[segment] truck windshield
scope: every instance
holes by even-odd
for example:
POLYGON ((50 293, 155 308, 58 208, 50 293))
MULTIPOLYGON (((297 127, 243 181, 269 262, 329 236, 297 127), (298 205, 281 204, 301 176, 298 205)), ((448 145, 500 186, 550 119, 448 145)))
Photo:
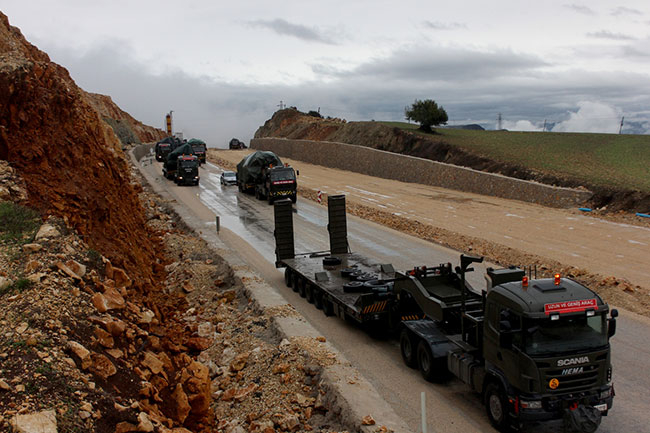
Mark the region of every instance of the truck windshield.
POLYGON ((193 146, 192 147, 193 151, 196 152, 203 153, 205 150, 203 145, 195 145, 193 146))
POLYGON ((576 317, 562 317, 558 320, 553 321, 549 319, 525 321, 525 352, 530 355, 540 355, 572 351, 579 351, 599 348, 607 345, 607 325, 605 315, 601 314, 589 317, 584 316, 576 317))
POLYGON ((196 165, 196 161, 194 160, 182 160, 181 162, 181 166, 184 167, 195 167, 196 165))
POLYGON ((270 179, 273 181, 290 180, 295 180, 295 175, 293 169, 289 168, 290 169, 275 170, 271 171, 270 175, 270 179))

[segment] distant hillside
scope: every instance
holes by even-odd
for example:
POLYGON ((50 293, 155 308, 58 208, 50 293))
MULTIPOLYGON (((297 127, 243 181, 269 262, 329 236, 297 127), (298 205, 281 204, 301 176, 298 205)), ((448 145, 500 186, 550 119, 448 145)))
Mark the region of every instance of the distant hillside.
POLYGON ((554 133, 493 131, 445 128, 438 128, 434 134, 426 134, 417 130, 417 125, 400 122, 349 122, 339 119, 326 119, 310 116, 293 109, 285 109, 277 112, 256 131, 255 138, 280 137, 349 143, 433 160, 558 186, 586 188, 594 192, 591 207, 607 207, 608 211, 623 210, 647 213, 650 209, 650 137, 633 135, 554 133))

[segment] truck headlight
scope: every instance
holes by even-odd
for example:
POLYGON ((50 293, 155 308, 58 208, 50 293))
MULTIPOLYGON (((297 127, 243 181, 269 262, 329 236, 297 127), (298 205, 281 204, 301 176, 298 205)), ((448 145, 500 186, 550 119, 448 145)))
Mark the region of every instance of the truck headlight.
POLYGON ((601 392, 600 393, 600 397, 599 395, 600 400, 603 400, 609 398, 611 395, 611 387, 601 392))
POLYGON ((540 400, 528 401, 524 400, 520 400, 520 407, 523 409, 541 409, 542 407, 542 401, 540 400))

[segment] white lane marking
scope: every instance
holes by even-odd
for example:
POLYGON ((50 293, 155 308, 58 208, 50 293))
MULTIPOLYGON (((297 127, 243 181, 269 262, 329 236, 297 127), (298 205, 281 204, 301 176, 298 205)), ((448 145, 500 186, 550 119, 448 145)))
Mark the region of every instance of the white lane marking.
POLYGON ((644 246, 648 244, 641 242, 633 240, 628 240, 629 243, 633 244, 644 245, 644 246))
POLYGON ((505 217, 514 217, 522 219, 525 219, 525 217, 514 214, 508 213, 506 213, 505 217))

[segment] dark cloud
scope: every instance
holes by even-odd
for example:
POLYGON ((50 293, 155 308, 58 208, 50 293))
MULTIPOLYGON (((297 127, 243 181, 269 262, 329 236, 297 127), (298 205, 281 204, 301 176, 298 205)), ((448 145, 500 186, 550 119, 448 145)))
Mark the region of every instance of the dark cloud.
POLYGON ((565 4, 564 7, 578 13, 591 16, 596 15, 596 12, 588 7, 583 5, 575 4, 565 4))
POLYGON ((336 70, 327 65, 319 64, 311 65, 315 73, 343 78, 353 76, 373 77, 378 79, 401 80, 424 82, 462 81, 514 75, 548 65, 544 61, 535 56, 516 53, 505 50, 501 50, 490 52, 472 51, 461 48, 450 49, 446 48, 415 47, 396 51, 386 58, 374 59, 351 70, 346 71, 336 70))
POLYGON ((430 29, 437 30, 448 30, 465 29, 467 28, 466 24, 454 22, 450 23, 445 23, 436 21, 436 22, 426 20, 422 22, 424 26, 430 29))
POLYGON ((633 8, 623 7, 622 6, 611 10, 610 13, 612 16, 633 15, 640 15, 638 16, 644 15, 642 14, 644 13, 639 10, 633 8))
POLYGON ((317 29, 298 24, 291 23, 283 19, 277 18, 273 20, 261 20, 249 21, 248 24, 254 27, 266 28, 271 30, 280 35, 287 36, 291 36, 303 40, 313 42, 318 42, 328 44, 334 44, 336 43, 317 29))
POLYGON ((588 38, 589 37, 601 39, 620 40, 634 40, 637 39, 631 36, 620 33, 615 33, 605 30, 600 31, 587 33, 588 38))
POLYGON ((53 60, 67 67, 78 84, 86 90, 110 95, 120 107, 147 124, 162 127, 165 113, 174 109, 175 128, 182 131, 186 137, 202 138, 212 147, 224 147, 233 136, 248 142, 255 132, 276 110, 280 100, 303 111, 320 109, 322 115, 357 120, 404 120, 403 109, 416 99, 433 98, 448 111, 451 124, 474 123, 494 126, 497 113, 502 113, 504 119, 516 121, 526 119, 535 125, 566 120, 567 112, 577 110, 580 101, 596 101, 620 108, 627 118, 648 122, 650 118, 646 108, 650 105, 650 78, 648 74, 587 72, 574 70, 558 73, 545 72, 544 61, 506 52, 480 53, 465 51, 443 54, 442 50, 425 50, 420 57, 432 60, 417 62, 414 53, 402 50, 385 59, 372 61, 351 72, 328 74, 328 80, 281 86, 232 84, 190 76, 180 71, 158 71, 153 75, 148 67, 129 55, 130 47, 123 41, 111 41, 82 55, 34 41, 48 52, 53 60), (445 80, 431 79, 428 73, 439 73, 445 80), (453 68, 453 72, 443 71, 444 66, 453 68), (417 67, 425 67, 425 72, 418 72, 417 67), (458 79, 453 78, 454 73, 460 74, 458 79))

